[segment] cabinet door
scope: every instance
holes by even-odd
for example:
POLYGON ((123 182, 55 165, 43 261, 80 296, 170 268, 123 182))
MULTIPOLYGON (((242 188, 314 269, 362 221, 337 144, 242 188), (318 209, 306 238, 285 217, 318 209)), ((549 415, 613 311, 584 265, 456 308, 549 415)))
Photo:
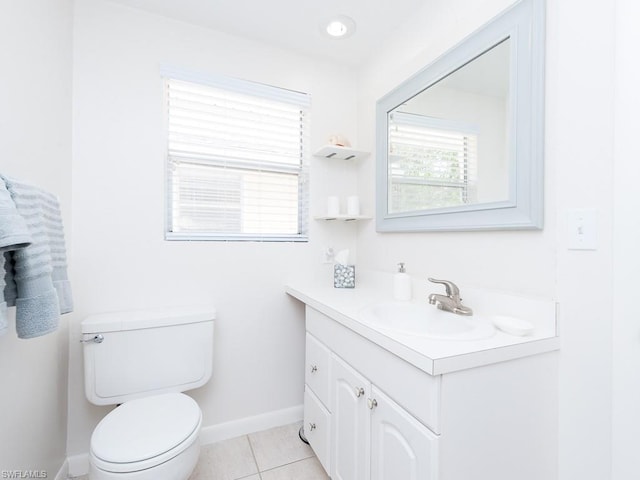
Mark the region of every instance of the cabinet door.
POLYGON ((371 409, 371 480, 437 480, 437 470, 438 450, 437 445, 438 437, 388 397, 372 386, 372 394, 368 405, 371 409))
POLYGON ((331 408, 332 416, 332 444, 331 479, 336 480, 361 480, 369 478, 369 440, 370 412, 366 405, 367 399, 370 395, 371 385, 366 379, 338 357, 333 356, 331 368, 332 390, 331 408))

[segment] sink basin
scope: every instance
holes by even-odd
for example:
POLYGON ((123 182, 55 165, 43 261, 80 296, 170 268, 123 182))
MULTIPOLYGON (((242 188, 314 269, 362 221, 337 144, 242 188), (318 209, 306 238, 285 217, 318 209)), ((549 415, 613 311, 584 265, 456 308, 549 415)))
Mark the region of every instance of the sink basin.
POLYGON ((439 310, 435 307, 426 303, 412 303, 391 302, 371 305, 365 308, 360 312, 359 319, 365 324, 385 332, 425 338, 455 340, 477 340, 492 337, 496 330, 491 323, 481 317, 475 316, 463 316, 439 310))

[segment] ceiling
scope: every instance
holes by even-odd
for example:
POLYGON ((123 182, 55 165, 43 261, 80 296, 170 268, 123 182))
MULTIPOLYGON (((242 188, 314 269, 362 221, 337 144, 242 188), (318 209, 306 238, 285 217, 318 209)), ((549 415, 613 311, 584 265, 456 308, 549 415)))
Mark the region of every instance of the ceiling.
POLYGON ((235 35, 305 54, 322 57, 345 64, 358 65, 367 60, 390 34, 417 9, 423 6, 427 0, 211 0, 110 0, 116 3, 235 35), (356 33, 344 39, 332 39, 323 34, 321 27, 322 23, 337 15, 347 15, 356 21, 356 33))

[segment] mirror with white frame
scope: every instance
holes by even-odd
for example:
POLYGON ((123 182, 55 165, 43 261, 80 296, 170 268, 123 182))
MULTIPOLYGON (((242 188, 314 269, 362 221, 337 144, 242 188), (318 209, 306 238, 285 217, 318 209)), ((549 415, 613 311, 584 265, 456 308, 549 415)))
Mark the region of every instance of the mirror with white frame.
POLYGON ((376 207, 378 231, 477 230, 486 229, 542 229, 543 191, 544 17, 543 0, 521 0, 516 4, 377 102, 377 180, 376 207))

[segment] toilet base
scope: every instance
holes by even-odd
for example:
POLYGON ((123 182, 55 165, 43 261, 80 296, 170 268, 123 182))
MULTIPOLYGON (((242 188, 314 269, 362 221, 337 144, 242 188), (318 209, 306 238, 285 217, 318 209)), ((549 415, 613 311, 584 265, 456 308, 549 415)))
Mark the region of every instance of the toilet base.
POLYGON ((173 458, 159 465, 143 470, 128 472, 110 472, 96 467, 90 457, 90 465, 89 480, 96 480, 187 480, 193 471, 198 461, 200 450, 200 442, 198 437, 192 445, 173 458))

